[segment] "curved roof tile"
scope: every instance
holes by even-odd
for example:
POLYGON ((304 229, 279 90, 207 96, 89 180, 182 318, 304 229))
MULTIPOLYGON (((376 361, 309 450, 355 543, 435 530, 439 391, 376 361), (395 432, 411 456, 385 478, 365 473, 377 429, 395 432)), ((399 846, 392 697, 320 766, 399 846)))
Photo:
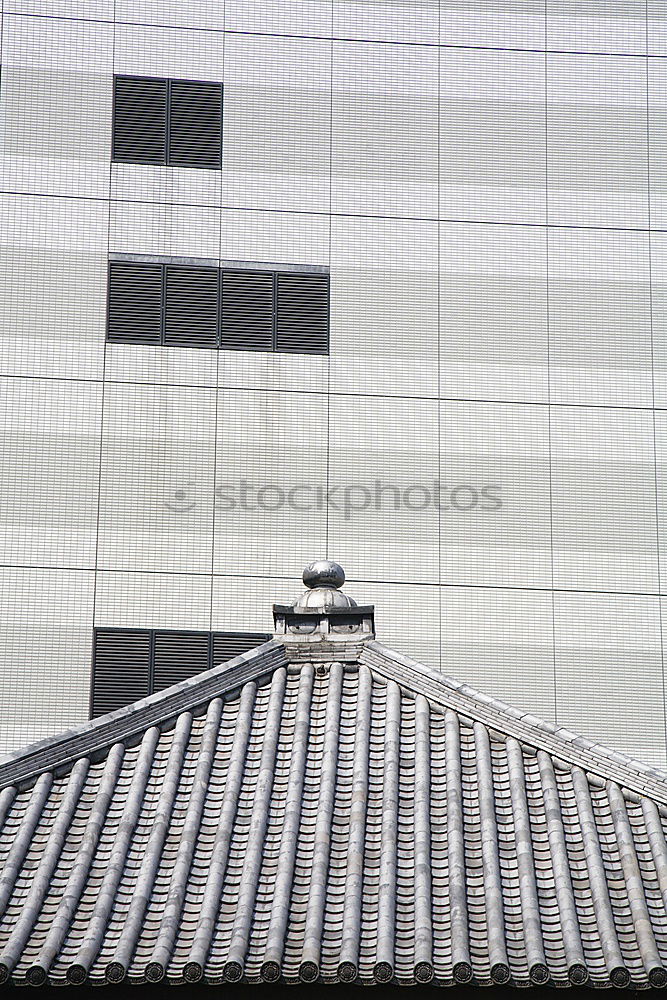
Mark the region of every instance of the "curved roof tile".
POLYGON ((344 651, 327 642, 311 655, 272 640, 258 649, 151 698, 9 758, 0 767, 0 979, 17 983, 250 981, 446 983, 665 986, 667 980, 667 777, 509 708, 371 641, 344 651))

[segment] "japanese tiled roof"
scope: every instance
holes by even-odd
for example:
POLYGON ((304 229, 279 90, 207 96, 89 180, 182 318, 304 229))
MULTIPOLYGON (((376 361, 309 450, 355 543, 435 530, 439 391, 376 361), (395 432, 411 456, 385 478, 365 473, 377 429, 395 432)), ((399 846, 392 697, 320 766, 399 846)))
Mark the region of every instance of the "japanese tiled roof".
POLYGON ((667 776, 510 708, 384 647, 373 639, 339 650, 333 641, 319 646, 316 655, 273 639, 251 652, 141 702, 6 759, 0 767, 0 980, 13 983, 236 982, 476 983, 665 986, 667 975, 667 776))

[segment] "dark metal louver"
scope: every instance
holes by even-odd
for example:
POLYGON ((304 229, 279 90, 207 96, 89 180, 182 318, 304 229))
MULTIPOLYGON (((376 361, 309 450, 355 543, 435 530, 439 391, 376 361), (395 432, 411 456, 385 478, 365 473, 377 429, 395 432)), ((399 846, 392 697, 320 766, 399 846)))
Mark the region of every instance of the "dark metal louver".
POLYGON ((221 347, 227 349, 242 350, 269 351, 273 350, 274 330, 274 274, 270 272, 236 271, 225 270, 222 273, 222 298, 221 347))
POLYGON ((151 634, 150 630, 96 629, 94 635, 91 717, 96 717, 115 710, 150 694, 151 634))
POLYGON ((267 634, 258 633, 224 632, 213 633, 212 666, 225 662, 264 643, 271 637, 267 634))
POLYGON ((211 635, 207 632, 188 632, 156 631, 155 635, 153 691, 157 692, 191 677, 209 668, 211 635))
POLYGON ((166 271, 164 344, 168 346, 214 348, 218 346, 219 293, 219 269, 214 267, 203 267, 168 265, 166 271))
POLYGON ((327 354, 329 347, 329 275, 318 274, 278 273, 277 278, 277 313, 275 350, 279 352, 310 354, 327 354))
POLYGON ((171 80, 170 84, 168 165, 199 168, 220 169, 222 161, 222 121, 223 95, 222 84, 218 83, 171 80))
POLYGON ((108 340, 114 342, 266 352, 272 351, 309 354, 329 354, 329 275, 323 274, 220 269, 208 266, 112 261, 109 266, 108 340))
POLYGON ((164 79, 128 76, 115 76, 114 81, 112 159, 117 162, 163 165, 167 163, 167 103, 168 81, 164 79))
POLYGON ((114 342, 145 344, 159 344, 161 339, 163 266, 159 265, 114 261, 109 264, 109 277, 107 331, 108 340, 114 342))
POLYGON ((119 708, 169 687, 258 646, 269 638, 269 634, 259 633, 225 632, 215 633, 198 631, 109 628, 94 630, 91 706, 91 717, 96 717, 119 708))

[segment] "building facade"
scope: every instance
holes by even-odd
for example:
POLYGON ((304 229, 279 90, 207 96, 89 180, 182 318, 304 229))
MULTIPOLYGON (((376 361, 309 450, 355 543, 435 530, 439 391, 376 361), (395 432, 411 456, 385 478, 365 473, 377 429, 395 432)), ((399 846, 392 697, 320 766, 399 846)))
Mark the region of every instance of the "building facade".
POLYGON ((667 765, 663 639, 666 519, 667 379, 667 98, 667 4, 662 0, 404 0, 281 0, 2 0, 0 104, 0 348, 2 471, 0 490, 0 729, 5 750, 85 721, 89 714, 93 628, 268 632, 271 601, 294 595, 303 563, 324 553, 343 562, 353 588, 377 605, 379 639, 518 706, 655 765, 667 765), (106 330, 110 262, 330 276, 328 354, 114 343, 106 330), (221 167, 120 162, 112 157, 116 77, 215 82, 224 87, 221 167))

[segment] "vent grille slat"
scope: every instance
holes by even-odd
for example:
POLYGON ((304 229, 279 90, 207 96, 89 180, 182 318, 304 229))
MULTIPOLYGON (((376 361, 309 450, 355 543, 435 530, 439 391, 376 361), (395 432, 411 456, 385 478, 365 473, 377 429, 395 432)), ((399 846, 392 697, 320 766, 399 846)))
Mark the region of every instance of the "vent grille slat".
POLYGON ((166 268, 165 335, 164 343, 168 346, 176 346, 206 348, 216 348, 218 343, 219 283, 219 272, 217 268, 170 265, 166 268))
POLYGON ((112 159, 117 162, 162 165, 166 164, 167 112, 167 80, 141 77, 116 76, 114 80, 112 159))
POLYGON ((326 275, 281 274, 277 275, 277 296, 276 351, 294 353, 327 354, 329 347, 329 281, 326 275))
POLYGON ((154 675, 153 691, 160 691, 208 669, 210 661, 210 633, 180 632, 164 632, 156 631, 155 636, 154 675))
POLYGON ((222 84, 173 80, 170 84, 170 111, 168 165, 212 169, 220 169, 222 162, 222 84))
POLYGON ((273 347, 274 278, 272 272, 230 271, 224 270, 222 276, 222 301, 221 346, 226 349, 241 350, 271 351, 273 347))
POLYGON ((158 265, 118 262, 110 262, 109 270, 108 323, 108 340, 113 342, 147 344, 159 344, 161 339, 162 299, 163 267, 158 265))
POLYGON ((223 632, 213 634, 212 666, 218 665, 259 646, 270 638, 269 634, 257 633, 223 632))
POLYGON ((132 702, 145 697, 150 693, 150 655, 151 631, 137 630, 98 629, 94 632, 92 717, 96 717, 123 707, 132 702))

